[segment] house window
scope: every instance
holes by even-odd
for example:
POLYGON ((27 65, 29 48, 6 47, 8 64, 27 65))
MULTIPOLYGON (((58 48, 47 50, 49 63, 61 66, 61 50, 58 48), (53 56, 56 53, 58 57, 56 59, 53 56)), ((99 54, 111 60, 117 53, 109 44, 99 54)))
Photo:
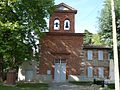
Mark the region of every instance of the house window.
POLYGON ((70 21, 69 20, 65 20, 64 23, 64 30, 69 30, 70 28, 70 21))
POLYGON ((109 60, 113 58, 113 57, 112 54, 113 56, 112 52, 108 52, 108 58, 109 60))
POLYGON ((103 51, 98 51, 98 60, 103 60, 103 51))
POLYGON ((92 77, 93 75, 93 68, 92 67, 88 67, 88 77, 92 77))
POLYGON ((59 30, 60 28, 60 22, 57 18, 55 21, 54 19, 54 30, 59 30))
POLYGON ((91 50, 88 50, 87 53, 88 60, 92 60, 93 55, 91 50))
POLYGON ((111 58, 111 54, 109 52, 108 54, 108 60, 112 59, 111 58))
POLYGON ((103 78, 104 76, 104 68, 103 67, 99 67, 98 69, 98 73, 99 77, 103 78))

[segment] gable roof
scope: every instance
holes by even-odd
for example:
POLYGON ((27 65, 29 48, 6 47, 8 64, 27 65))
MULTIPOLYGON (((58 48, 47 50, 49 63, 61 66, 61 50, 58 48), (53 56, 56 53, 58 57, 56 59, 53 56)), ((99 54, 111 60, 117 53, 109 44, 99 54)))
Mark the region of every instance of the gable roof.
POLYGON ((59 3, 61 4, 56 5, 56 12, 72 12, 76 14, 77 12, 77 10, 68 5, 64 3, 59 3))

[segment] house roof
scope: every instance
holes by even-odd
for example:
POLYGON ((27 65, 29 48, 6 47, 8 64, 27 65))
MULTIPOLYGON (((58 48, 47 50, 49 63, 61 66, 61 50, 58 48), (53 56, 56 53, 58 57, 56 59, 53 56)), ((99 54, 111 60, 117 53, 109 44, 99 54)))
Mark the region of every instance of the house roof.
POLYGON ((56 12, 72 12, 76 14, 77 12, 77 10, 68 5, 64 3, 59 3, 61 4, 56 5, 56 12))
POLYGON ((86 49, 111 49, 113 48, 109 46, 97 45, 83 45, 83 48, 86 49))

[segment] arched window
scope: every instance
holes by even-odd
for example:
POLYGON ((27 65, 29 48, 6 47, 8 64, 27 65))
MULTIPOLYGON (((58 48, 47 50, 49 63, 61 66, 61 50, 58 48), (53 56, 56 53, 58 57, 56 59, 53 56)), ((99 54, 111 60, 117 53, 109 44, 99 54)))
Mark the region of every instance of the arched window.
POLYGON ((59 30, 60 28, 60 21, 57 19, 55 19, 54 22, 54 30, 59 30))
POLYGON ((64 23, 64 30, 69 30, 70 28, 70 21, 69 20, 65 20, 64 23))

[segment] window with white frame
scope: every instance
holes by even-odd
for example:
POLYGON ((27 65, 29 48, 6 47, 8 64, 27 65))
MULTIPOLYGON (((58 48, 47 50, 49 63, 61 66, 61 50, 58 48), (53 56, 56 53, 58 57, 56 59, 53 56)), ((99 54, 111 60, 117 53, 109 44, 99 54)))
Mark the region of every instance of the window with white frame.
POLYGON ((69 30, 70 28, 70 21, 68 19, 64 21, 64 30, 69 30))
POLYGON ((99 77, 104 78, 104 67, 99 67, 98 69, 98 73, 99 77))
POLYGON ((98 51, 98 60, 103 60, 103 51, 98 51))
POLYGON ((88 77, 92 77, 93 75, 93 68, 92 67, 88 67, 88 77))
POLYGON ((92 60, 93 59, 93 55, 91 50, 88 50, 87 52, 87 56, 88 60, 92 60))
POLYGON ((55 19, 54 22, 54 30, 59 30, 60 28, 60 21, 57 19, 55 19))

